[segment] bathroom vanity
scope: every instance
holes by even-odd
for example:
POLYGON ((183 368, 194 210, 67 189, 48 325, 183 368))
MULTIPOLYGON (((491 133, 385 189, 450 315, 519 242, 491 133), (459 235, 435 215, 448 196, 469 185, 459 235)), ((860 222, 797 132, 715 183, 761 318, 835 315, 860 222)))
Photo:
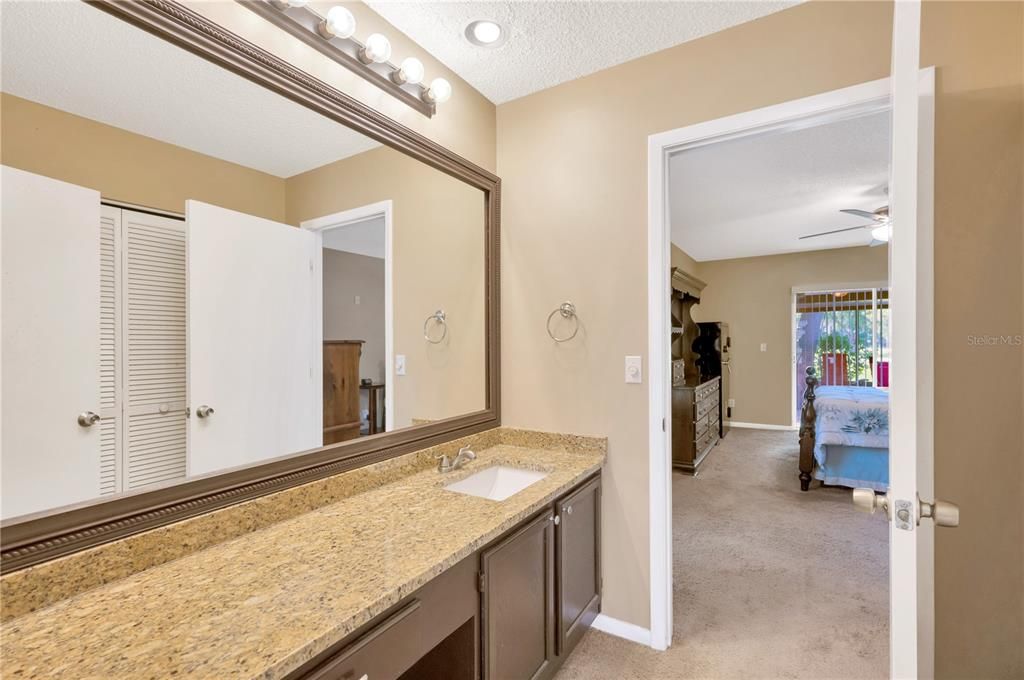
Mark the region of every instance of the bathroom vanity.
POLYGON ((599 519, 600 476, 596 475, 573 488, 488 545, 465 558, 344 639, 336 643, 286 677, 291 678, 343 679, 354 678, 432 678, 458 680, 550 677, 575 646, 597 614, 600 606, 599 519))
MULTIPOLYGON (((374 464, 302 487, 220 511, 220 524, 206 531, 226 531, 228 523, 248 524, 306 501, 316 508, 6 620, 0 627, 4 642, 4 675, 23 677, 83 677, 352 678, 487 678, 548 678, 568 656, 600 609, 600 469, 605 457, 603 440, 541 435, 502 428, 451 444, 473 446, 478 459, 449 474, 437 471, 436 447, 374 464), (501 502, 444 488, 496 466, 541 472, 544 476, 501 502), (338 500, 332 497, 341 489, 360 489, 338 500)), ((90 556, 78 556, 47 576, 26 572, 22 580, 5 583, 5 607, 19 608, 19 599, 58 580, 72 582, 111 567, 122 555, 163 550, 195 539, 195 529, 185 522, 165 528, 159 545, 142 546, 145 535, 103 547, 90 556)))

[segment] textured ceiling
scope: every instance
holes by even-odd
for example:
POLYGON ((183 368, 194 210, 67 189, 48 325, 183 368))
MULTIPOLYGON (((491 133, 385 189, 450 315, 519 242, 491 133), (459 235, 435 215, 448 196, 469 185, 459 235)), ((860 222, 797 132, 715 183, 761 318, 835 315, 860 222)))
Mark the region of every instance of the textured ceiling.
POLYGON ((886 204, 889 158, 889 115, 884 112, 802 129, 743 138, 681 151, 669 160, 669 201, 672 242, 699 261, 867 245, 871 240, 869 228, 800 241, 798 236, 869 223, 870 221, 838 212, 845 207, 871 211, 886 204))
POLYGON ((445 64, 494 103, 503 103, 598 71, 793 6, 799 2, 773 0, 753 1, 599 2, 593 1, 439 2, 419 0, 366 0, 366 4, 445 64), (470 22, 482 19, 496 21, 508 30, 508 40, 497 48, 483 48, 472 45, 464 36, 464 29, 470 22))
POLYGON ((2 13, 2 91, 58 109, 280 177, 288 177, 380 145, 370 139, 84 3, 66 0, 53 2, 3 0, 2 13))

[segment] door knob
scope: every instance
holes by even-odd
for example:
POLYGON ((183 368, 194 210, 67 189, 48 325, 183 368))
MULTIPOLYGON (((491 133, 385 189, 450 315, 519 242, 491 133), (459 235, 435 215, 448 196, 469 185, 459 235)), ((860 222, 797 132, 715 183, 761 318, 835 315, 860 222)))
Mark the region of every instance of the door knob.
POLYGON ((90 411, 86 411, 79 414, 77 420, 78 424, 83 427, 90 427, 100 420, 102 418, 97 414, 90 411))
POLYGON ((873 489, 865 488, 855 488, 853 491, 853 503, 857 509, 873 515, 877 510, 883 510, 888 516, 888 494, 876 494, 873 489))
POLYGON ((935 501, 934 503, 920 502, 920 517, 931 517, 937 526, 950 527, 959 527, 959 506, 953 503, 942 501, 935 501))
MULTIPOLYGON (((916 511, 913 503, 906 501, 896 501, 896 523, 898 528, 910 528, 911 523, 919 525, 922 518, 932 518, 936 525, 947 527, 959 527, 959 507, 955 504, 943 501, 936 501, 932 503, 923 502, 918 498, 916 502, 916 511)), ((878 509, 884 510, 887 516, 891 516, 890 505, 888 494, 876 494, 872 489, 864 488, 855 488, 853 492, 853 503, 858 509, 872 514, 878 509)))
POLYGON ((196 410, 197 417, 202 418, 206 418, 210 416, 215 412, 213 407, 204 404, 199 406, 196 410))

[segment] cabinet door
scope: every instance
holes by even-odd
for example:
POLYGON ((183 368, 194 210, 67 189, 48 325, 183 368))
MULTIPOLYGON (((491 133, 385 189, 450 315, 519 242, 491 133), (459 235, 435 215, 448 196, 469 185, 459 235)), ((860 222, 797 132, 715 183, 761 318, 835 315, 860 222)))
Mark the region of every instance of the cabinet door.
POLYGON ((556 533, 558 589, 557 615, 558 655, 568 654, 599 612, 601 583, 599 553, 600 493, 600 477, 585 484, 570 495, 557 502, 555 506, 556 516, 559 520, 556 533))
POLYGON ((510 536, 481 554, 483 580, 482 625, 483 636, 484 680, 525 680, 539 676, 553 660, 554 562, 554 516, 548 511, 534 519, 510 536))

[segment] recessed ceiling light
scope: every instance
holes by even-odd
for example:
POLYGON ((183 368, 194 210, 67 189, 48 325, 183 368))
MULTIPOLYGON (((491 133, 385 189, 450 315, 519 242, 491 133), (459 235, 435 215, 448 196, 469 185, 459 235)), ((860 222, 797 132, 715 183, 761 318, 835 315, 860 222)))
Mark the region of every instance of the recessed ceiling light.
POLYGON ((495 47, 503 43, 506 37, 506 33, 502 27, 495 22, 488 20, 479 20, 471 23, 465 28, 465 36, 469 42, 475 45, 485 47, 495 47))

